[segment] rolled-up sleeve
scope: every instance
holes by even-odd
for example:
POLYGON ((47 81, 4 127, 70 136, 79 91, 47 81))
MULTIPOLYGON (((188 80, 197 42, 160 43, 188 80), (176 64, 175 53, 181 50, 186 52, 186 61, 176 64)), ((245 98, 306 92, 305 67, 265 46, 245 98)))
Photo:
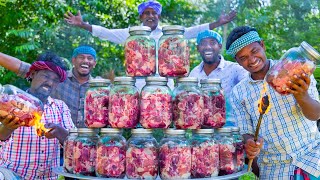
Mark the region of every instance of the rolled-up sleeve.
POLYGON ((186 28, 185 27, 185 31, 184 35, 186 39, 189 39, 196 38, 199 32, 206 30, 209 30, 209 23, 207 23, 199 25, 186 28))
POLYGON ((25 62, 21 61, 21 63, 17 74, 19 77, 26 78, 26 74, 28 73, 31 66, 30 64, 25 62))
POLYGON ((109 29, 101 26, 93 25, 92 26, 92 35, 99 38, 103 40, 107 40, 114 43, 120 44, 124 44, 126 40, 130 35, 129 33, 129 29, 128 28, 122 29, 109 29))

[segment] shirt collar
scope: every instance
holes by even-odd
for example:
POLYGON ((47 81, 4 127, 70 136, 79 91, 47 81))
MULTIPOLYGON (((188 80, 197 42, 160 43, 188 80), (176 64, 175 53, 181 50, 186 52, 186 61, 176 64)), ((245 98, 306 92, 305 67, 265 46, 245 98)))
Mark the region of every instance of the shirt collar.
MULTIPOLYGON (((221 55, 219 55, 220 59, 220 62, 215 70, 218 69, 223 69, 224 68, 226 63, 223 56, 221 55)), ((199 66, 200 68, 200 72, 202 72, 204 68, 204 62, 202 61, 199 66)))
MULTIPOLYGON (((67 71, 67 77, 70 78, 75 78, 73 79, 77 80, 73 72, 73 67, 71 70, 67 71)), ((92 79, 91 73, 89 76, 89 80, 92 79)))

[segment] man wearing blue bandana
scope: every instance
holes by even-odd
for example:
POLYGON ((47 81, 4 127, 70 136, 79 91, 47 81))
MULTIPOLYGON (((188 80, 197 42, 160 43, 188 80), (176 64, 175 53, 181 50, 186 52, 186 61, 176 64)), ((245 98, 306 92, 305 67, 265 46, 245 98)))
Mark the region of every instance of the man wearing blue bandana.
MULTIPOLYGON (((66 103, 69 108, 71 113, 71 117, 76 127, 81 128, 86 127, 84 123, 84 102, 85 94, 89 86, 88 80, 92 78, 90 74, 93 68, 95 67, 97 59, 96 51, 90 46, 84 45, 86 46, 80 46, 74 49, 71 60, 73 68, 67 72, 67 79, 62 83, 60 83, 50 96, 56 99, 62 100, 66 103)), ((0 65, 14 72, 19 76, 24 78, 29 70, 31 65, 18 59, 2 53, 0 53, 0 65)))
POLYGON ((319 97, 314 76, 304 73, 295 75, 287 82, 289 95, 285 96, 279 94, 268 85, 264 79, 269 69, 279 61, 267 59, 266 55, 264 41, 260 38, 256 29, 246 26, 234 28, 228 37, 226 47, 227 53, 234 57, 239 64, 251 74, 245 78, 233 88, 230 97, 230 102, 233 109, 234 116, 237 117, 237 124, 240 128, 245 140, 245 148, 247 156, 250 160, 258 156, 258 162, 260 169, 260 179, 290 179, 303 174, 311 179, 320 179, 320 134, 317 128, 316 123, 320 116, 320 108, 319 97), (270 111, 263 116, 259 134, 259 138, 257 142, 253 142, 253 135, 255 131, 259 116, 258 103, 264 84, 267 85, 267 93, 270 97, 270 111))
MULTIPOLYGON (((86 23, 83 20, 79 10, 77 15, 73 15, 72 13, 68 12, 65 16, 65 21, 69 24, 85 29, 91 32, 93 36, 99 37, 101 39, 110 41, 114 43, 120 44, 124 44, 126 40, 130 35, 129 32, 129 28, 121 29, 110 29, 103 27, 86 23)), ((157 45, 159 40, 162 35, 162 28, 159 24, 160 16, 161 18, 162 7, 160 3, 156 1, 150 0, 139 4, 138 9, 139 17, 142 23, 141 25, 150 27, 152 31, 150 35, 155 40, 157 45)), ((187 39, 195 38, 199 32, 209 29, 213 29, 222 25, 228 23, 233 20, 236 16, 236 11, 231 11, 228 15, 222 14, 216 22, 208 23, 196 26, 185 28, 185 32, 184 34, 187 39)), ((137 79, 136 85, 140 91, 145 84, 145 79, 137 79)), ((173 89, 173 80, 169 78, 169 82, 168 84, 171 89, 173 89)))
POLYGON ((210 30, 206 30, 199 33, 197 37, 197 49, 200 54, 202 58, 202 62, 197 66, 190 72, 189 77, 195 77, 199 79, 199 83, 201 79, 220 79, 222 87, 224 91, 225 96, 227 100, 227 119, 226 126, 230 126, 234 125, 234 120, 230 114, 231 110, 228 101, 230 92, 233 87, 245 77, 247 76, 248 72, 244 69, 237 63, 225 60, 223 56, 220 54, 222 46, 222 37, 217 32, 210 30))

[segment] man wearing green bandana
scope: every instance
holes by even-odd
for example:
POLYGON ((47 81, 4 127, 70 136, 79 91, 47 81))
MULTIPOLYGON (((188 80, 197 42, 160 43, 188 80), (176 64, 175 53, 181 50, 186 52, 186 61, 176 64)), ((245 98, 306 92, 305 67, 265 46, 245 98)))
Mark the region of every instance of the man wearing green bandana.
POLYGON ((279 94, 268 85, 264 79, 269 69, 279 61, 268 59, 265 52, 266 48, 256 29, 246 26, 234 28, 228 37, 226 46, 227 52, 244 68, 251 74, 234 87, 230 95, 230 103, 233 109, 234 117, 237 117, 237 126, 239 126, 245 140, 245 150, 248 158, 251 159, 258 157, 258 162, 260 169, 260 179, 289 179, 299 176, 307 176, 311 179, 320 179, 320 134, 317 128, 316 123, 320 116, 320 108, 319 97, 314 76, 309 74, 295 74, 287 83, 289 95, 285 96, 279 94), (263 117, 260 129, 258 141, 254 142, 253 137, 259 116, 258 103, 264 84, 267 84, 267 94, 271 97, 270 102, 271 108, 263 117))

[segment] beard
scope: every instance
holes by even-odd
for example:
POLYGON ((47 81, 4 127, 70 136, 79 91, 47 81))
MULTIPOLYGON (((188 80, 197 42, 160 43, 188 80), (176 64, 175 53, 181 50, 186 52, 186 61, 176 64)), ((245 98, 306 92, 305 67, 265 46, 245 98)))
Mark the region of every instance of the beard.
POLYGON ((209 59, 208 59, 203 55, 201 55, 202 57, 203 62, 210 65, 215 64, 213 63, 217 63, 221 60, 220 59, 219 55, 216 55, 209 59))

